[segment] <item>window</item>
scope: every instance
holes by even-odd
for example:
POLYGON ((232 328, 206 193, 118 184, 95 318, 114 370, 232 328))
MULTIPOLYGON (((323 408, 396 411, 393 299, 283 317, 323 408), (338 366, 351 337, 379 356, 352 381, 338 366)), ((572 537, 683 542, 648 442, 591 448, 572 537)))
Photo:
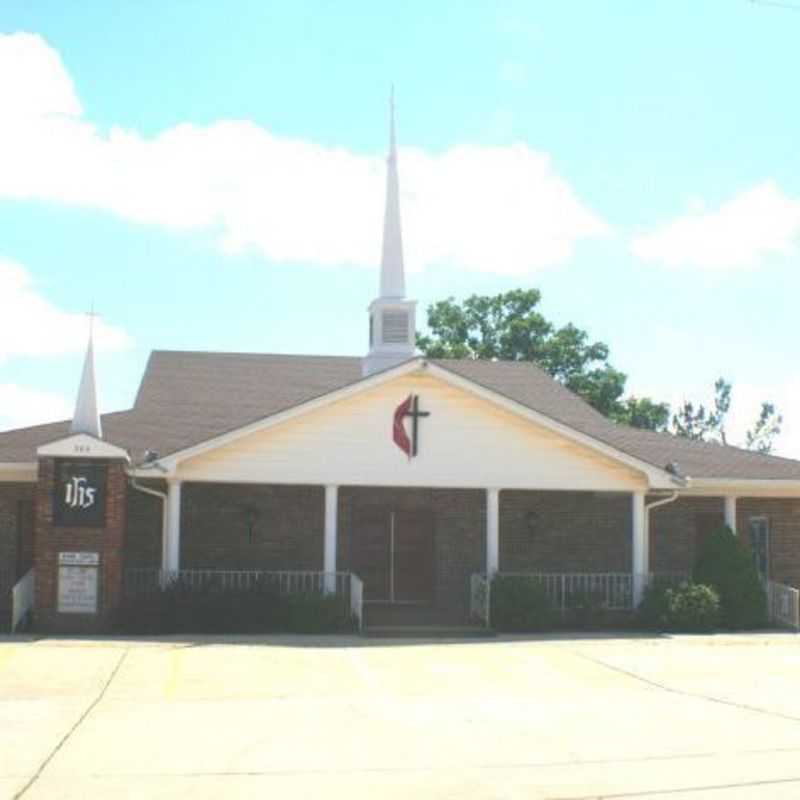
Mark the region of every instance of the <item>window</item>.
POLYGON ((769 521, 767 517, 763 516, 751 517, 749 521, 749 536, 754 559, 758 572, 763 580, 769 579, 769 562, 770 558, 769 535, 769 521))

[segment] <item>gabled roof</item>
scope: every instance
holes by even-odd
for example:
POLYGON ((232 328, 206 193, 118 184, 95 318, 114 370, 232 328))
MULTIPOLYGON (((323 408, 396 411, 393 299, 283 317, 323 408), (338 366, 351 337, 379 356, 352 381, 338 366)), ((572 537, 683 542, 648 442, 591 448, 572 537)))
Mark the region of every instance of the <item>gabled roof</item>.
MULTIPOLYGON (((104 439, 129 451, 134 462, 140 462, 146 449, 156 451, 162 458, 361 381, 361 358, 341 357, 154 351, 149 360, 132 410, 103 415, 104 439)), ((431 360, 433 364, 470 383, 493 392, 639 460, 662 469, 670 462, 678 463, 681 473, 695 478, 757 480, 800 480, 800 462, 710 443, 694 442, 667 434, 644 431, 611 422, 540 369, 530 363, 462 360, 431 360)), ((0 463, 36 461, 36 448, 69 434, 68 421, 0 433, 0 463)))

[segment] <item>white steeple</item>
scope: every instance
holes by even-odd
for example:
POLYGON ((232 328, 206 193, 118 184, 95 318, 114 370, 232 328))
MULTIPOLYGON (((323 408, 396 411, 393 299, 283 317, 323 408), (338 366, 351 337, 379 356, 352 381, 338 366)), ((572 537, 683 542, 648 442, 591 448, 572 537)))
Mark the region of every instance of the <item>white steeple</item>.
POLYGON ((97 438, 102 438, 102 431, 100 417, 98 412, 94 362, 93 341, 93 312, 90 316, 90 334, 74 413, 70 429, 70 434, 88 434, 97 438))
POLYGON ((387 177, 380 287, 380 296, 384 298, 405 298, 405 288, 403 253, 399 198, 399 188, 394 111, 394 92, 392 87, 390 99, 390 147, 387 162, 387 177))
POLYGON ((400 215, 399 188, 393 88, 390 99, 390 143, 387 161, 387 181, 379 296, 370 304, 369 353, 363 361, 362 371, 365 376, 396 365, 413 357, 415 353, 415 317, 416 301, 405 300, 405 286, 402 235, 400 215))

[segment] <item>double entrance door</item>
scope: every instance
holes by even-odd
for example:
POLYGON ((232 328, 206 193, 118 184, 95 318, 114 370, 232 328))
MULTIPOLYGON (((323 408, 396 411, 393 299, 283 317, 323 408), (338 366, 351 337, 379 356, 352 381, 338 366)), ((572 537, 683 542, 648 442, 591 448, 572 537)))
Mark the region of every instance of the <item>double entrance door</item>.
POLYGON ((351 545, 351 568, 364 582, 364 602, 401 604, 432 605, 434 598, 435 575, 434 552, 434 520, 432 512, 425 510, 396 510, 384 507, 369 506, 354 509, 351 545))

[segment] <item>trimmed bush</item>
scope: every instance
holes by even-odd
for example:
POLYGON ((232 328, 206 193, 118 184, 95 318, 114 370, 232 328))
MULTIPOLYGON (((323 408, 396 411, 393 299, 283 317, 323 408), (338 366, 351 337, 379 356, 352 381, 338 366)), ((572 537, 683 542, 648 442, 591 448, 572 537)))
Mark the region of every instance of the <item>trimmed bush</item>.
POLYGON ((670 630, 692 632, 708 632, 713 630, 718 626, 720 618, 720 597, 712 587, 701 584, 685 584, 679 587, 666 590, 667 616, 667 622, 670 630))
POLYGON ((316 593, 296 594, 280 594, 275 588, 265 584, 257 585, 244 589, 227 589, 212 581, 199 585, 192 585, 176 581, 166 587, 127 595, 120 612, 120 626, 126 633, 145 634, 199 633, 260 633, 275 632, 298 633, 328 633, 352 630, 353 624, 347 599, 341 595, 316 593))
POLYGON ((649 586, 637 611, 637 617, 640 625, 646 629, 677 632, 710 632, 720 624, 720 599, 718 593, 710 586, 694 583, 685 583, 677 587, 659 586, 649 586))
POLYGON ((496 630, 510 632, 527 632, 545 630, 553 626, 554 614, 549 599, 541 582, 533 578, 521 576, 497 576, 492 580, 490 600, 492 625, 496 630))
POLYGON ((701 546, 693 571, 694 582, 706 584, 714 588, 719 595, 721 607, 721 625, 732 630, 743 630, 764 627, 767 623, 767 609, 766 596, 750 549, 727 527, 722 527, 710 535, 701 546))

